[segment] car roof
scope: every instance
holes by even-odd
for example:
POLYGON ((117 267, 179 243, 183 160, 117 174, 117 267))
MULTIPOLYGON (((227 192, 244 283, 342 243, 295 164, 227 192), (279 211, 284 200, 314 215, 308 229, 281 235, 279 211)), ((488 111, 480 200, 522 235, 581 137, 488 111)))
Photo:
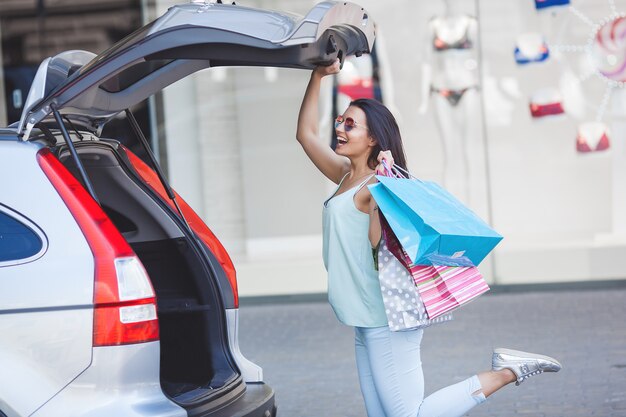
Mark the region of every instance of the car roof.
POLYGON ((268 66, 311 69, 320 64, 328 64, 349 55, 371 52, 375 36, 374 23, 363 8, 353 3, 327 1, 318 4, 304 17, 293 14, 246 7, 233 4, 194 2, 172 7, 161 17, 139 29, 99 55, 84 51, 68 51, 44 60, 38 70, 28 95, 18 127, 18 134, 26 141, 35 124, 52 118, 51 113, 56 107, 66 118, 80 123, 96 133, 116 114, 143 100, 179 79, 204 68, 219 66, 268 66))

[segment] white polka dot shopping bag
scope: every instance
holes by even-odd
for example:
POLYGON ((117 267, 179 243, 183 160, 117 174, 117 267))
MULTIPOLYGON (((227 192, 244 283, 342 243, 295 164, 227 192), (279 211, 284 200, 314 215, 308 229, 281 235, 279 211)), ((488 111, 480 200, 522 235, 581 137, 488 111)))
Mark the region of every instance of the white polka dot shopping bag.
POLYGON ((441 315, 431 320, 428 316, 418 290, 410 273, 398 259, 392 254, 383 237, 378 250, 378 258, 379 280, 389 326, 392 331, 408 330, 427 327, 433 324, 451 320, 452 316, 448 314, 441 315))

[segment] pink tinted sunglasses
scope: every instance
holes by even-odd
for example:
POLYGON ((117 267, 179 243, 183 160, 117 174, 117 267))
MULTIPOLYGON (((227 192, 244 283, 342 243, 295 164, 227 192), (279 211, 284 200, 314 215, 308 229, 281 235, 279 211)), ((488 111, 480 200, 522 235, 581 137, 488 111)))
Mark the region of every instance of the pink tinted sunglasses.
POLYGON ((344 117, 340 115, 336 117, 335 122, 335 129, 337 129, 342 123, 344 124, 344 128, 346 132, 350 132, 353 128, 358 127, 362 127, 367 130, 368 130, 368 128, 362 124, 358 124, 353 118, 349 117, 344 117))

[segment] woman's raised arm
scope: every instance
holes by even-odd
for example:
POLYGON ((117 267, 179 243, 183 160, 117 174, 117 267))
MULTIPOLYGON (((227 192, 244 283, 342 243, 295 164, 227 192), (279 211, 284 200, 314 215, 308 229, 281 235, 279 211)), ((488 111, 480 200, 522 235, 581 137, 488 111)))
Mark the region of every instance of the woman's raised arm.
POLYGON ((307 155, 318 169, 327 177, 335 183, 339 183, 344 174, 349 171, 350 167, 349 159, 345 157, 337 155, 330 147, 327 143, 323 143, 319 134, 319 114, 318 107, 320 88, 322 78, 327 75, 338 73, 340 68, 339 59, 332 64, 324 67, 318 67, 313 71, 302 102, 299 114, 297 128, 296 137, 307 155))

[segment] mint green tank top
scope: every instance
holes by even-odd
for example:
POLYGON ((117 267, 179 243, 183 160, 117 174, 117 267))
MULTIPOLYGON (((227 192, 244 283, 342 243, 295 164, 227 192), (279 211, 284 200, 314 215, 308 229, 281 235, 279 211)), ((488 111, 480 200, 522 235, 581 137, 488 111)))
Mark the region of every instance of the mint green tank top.
POLYGON ((368 234, 369 230, 369 215, 358 210, 354 203, 353 197, 367 182, 371 176, 360 184, 338 195, 335 195, 346 175, 330 198, 323 205, 323 254, 324 264, 328 273, 328 299, 338 319, 346 325, 362 327, 380 327, 388 324, 382 298, 378 276, 375 266, 368 234))

